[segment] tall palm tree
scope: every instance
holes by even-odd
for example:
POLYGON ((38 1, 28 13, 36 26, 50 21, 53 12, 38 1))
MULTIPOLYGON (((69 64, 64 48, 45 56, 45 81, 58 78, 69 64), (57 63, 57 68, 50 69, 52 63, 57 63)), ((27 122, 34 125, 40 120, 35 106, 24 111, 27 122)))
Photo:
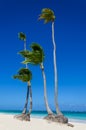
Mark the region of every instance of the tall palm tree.
POLYGON ((54 79, 55 89, 55 99, 56 111, 58 114, 59 115, 63 115, 58 106, 58 82, 57 71, 56 58, 56 45, 54 35, 54 23, 55 17, 54 13, 51 9, 47 8, 43 8, 45 9, 42 9, 41 15, 39 16, 39 20, 43 19, 44 21, 44 23, 52 22, 52 37, 53 49, 53 53, 54 67, 54 73, 55 81, 54 79))
MULTIPOLYGON (((27 82, 28 84, 28 92, 27 92, 29 96, 29 90, 30 92, 30 112, 27 114, 23 116, 18 116, 18 118, 22 120, 26 120, 30 121, 30 116, 32 109, 32 93, 31 86, 30 82, 32 78, 32 74, 30 70, 26 68, 23 68, 19 70, 17 75, 14 75, 13 77, 14 79, 18 79, 24 82, 27 82), (22 118, 21 119, 21 117, 22 117, 22 118)), ((28 103, 28 96, 26 99, 28 103)))
POLYGON ((58 119, 56 120, 63 123, 67 123, 68 122, 68 118, 64 117, 63 113, 60 111, 58 104, 58 82, 57 71, 56 56, 56 46, 54 34, 54 25, 55 17, 54 13, 51 9, 47 8, 43 8, 45 9, 42 9, 42 11, 39 17, 39 20, 44 20, 44 22, 45 24, 49 22, 53 23, 52 24, 52 37, 53 49, 53 53, 54 67, 54 78, 55 92, 55 99, 56 113, 59 115, 54 117, 58 119))
POLYGON ((33 43, 30 47, 32 48, 32 51, 21 51, 20 54, 22 54, 25 58, 26 56, 26 60, 22 63, 27 64, 25 63, 29 64, 28 63, 35 65, 40 65, 40 67, 42 71, 43 80, 44 84, 44 99, 46 108, 49 116, 52 115, 53 115, 53 113, 50 108, 48 102, 47 96, 46 83, 46 76, 44 70, 44 64, 43 66, 44 56, 45 58, 44 53, 42 47, 38 44, 37 43, 33 43))

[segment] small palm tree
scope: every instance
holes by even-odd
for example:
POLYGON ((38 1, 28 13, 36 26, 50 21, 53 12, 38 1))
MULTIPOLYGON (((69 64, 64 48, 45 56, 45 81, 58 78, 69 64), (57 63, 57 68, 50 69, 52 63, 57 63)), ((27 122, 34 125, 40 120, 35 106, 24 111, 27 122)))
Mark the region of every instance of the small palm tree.
MULTIPOLYGON (((23 32, 19 32, 21 33, 18 33, 18 37, 19 39, 24 41, 24 51, 26 51, 26 36, 23 32)), ((24 108, 22 112, 22 114, 26 114, 28 102, 29 92, 28 94, 29 89, 27 85, 27 91, 26 100, 24 108)), ((28 68, 27 64, 26 63, 26 68, 28 68)), ((29 85, 30 87, 30 83, 29 81, 29 85)))
MULTIPOLYGON (((32 74, 30 70, 26 68, 23 68, 19 70, 18 73, 18 74, 13 76, 14 79, 18 79, 24 82, 27 82, 28 84, 28 92, 27 92, 29 96, 29 91, 30 93, 30 106, 31 110, 30 108, 30 113, 29 113, 26 115, 22 116, 22 119, 21 116, 18 116, 19 119, 25 120, 29 120, 30 122, 30 116, 32 109, 32 93, 31 86, 30 82, 32 78, 32 74)), ((28 101, 28 96, 26 99, 27 103, 28 101)))
MULTIPOLYGON (((55 101, 56 111, 58 115, 59 116, 63 118, 63 115, 59 108, 58 103, 58 83, 57 70, 56 57, 56 46, 54 34, 54 25, 55 17, 54 13, 51 9, 47 8, 43 8, 45 9, 42 9, 42 11, 39 17, 39 20, 44 20, 44 23, 52 22, 52 37, 53 49, 53 53, 54 67, 54 73, 55 81, 54 79, 55 91, 55 101)), ((66 122, 68 121, 67 119, 66 122)))
MULTIPOLYGON (((27 114, 26 113, 27 112, 27 105, 28 105, 29 92, 31 96, 32 95, 31 84, 29 80, 28 85, 27 85, 27 95, 26 95, 26 101, 25 101, 24 109, 23 109, 22 114, 20 115, 15 116, 16 118, 18 118, 18 119, 24 119, 24 118, 26 119, 26 118, 28 118, 28 116, 26 117, 27 114), (29 91, 30 90, 30 91, 29 91), (26 115, 25 115, 26 114, 26 115)), ((18 33, 18 37, 21 40, 24 41, 24 51, 26 51, 26 35, 23 32, 18 33)), ((32 104, 30 105, 30 110, 32 110, 32 104)), ((28 67, 26 63, 26 70, 28 67)), ((31 102, 32 102, 32 98, 31 98, 32 96, 30 98, 31 102)), ((26 58, 25 58, 26 61, 26 58)))
POLYGON ((22 54, 25 58, 26 56, 26 60, 22 63, 27 64, 25 63, 29 64, 28 63, 35 65, 40 65, 40 67, 42 71, 43 78, 44 84, 44 99, 46 107, 48 114, 49 115, 53 115, 53 113, 49 107, 47 96, 46 83, 46 76, 44 70, 44 64, 43 66, 44 56, 45 58, 44 53, 42 47, 38 44, 37 43, 33 43, 30 47, 32 48, 32 51, 21 51, 20 54, 22 54))

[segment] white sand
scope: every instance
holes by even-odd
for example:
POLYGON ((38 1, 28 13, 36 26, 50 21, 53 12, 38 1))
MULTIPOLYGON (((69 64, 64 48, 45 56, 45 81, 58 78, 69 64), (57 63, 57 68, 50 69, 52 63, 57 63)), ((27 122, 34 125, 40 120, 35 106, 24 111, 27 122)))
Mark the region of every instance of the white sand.
POLYGON ((86 124, 84 123, 71 123, 75 126, 73 128, 66 125, 60 124, 55 123, 47 121, 43 119, 33 118, 32 117, 30 122, 22 121, 15 119, 13 115, 0 114, 0 130, 86 130, 86 124))

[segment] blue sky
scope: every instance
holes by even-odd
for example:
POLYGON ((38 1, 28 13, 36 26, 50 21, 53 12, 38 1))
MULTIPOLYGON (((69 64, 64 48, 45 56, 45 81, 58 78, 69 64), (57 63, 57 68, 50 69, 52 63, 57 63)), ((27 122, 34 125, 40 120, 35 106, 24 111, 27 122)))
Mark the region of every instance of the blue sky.
MULTIPOLYGON (((50 8, 54 11, 56 16, 55 25, 55 36, 57 48, 57 60, 58 76, 59 98, 59 102, 60 108, 65 110, 73 108, 73 109, 86 110, 86 53, 86 35, 85 37, 86 31, 86 4, 85 0, 69 0, 71 1, 65 0, 42 0, 44 1, 39 0, 33 1, 35 0, 15 0, 11 1, 11 0, 5 1, 7 0, 1 0, 0 3, 0 60, 0 76, 1 74, 0 83, 0 109, 22 109, 25 101, 26 91, 27 90, 26 83, 23 83, 20 81, 12 79, 12 75, 16 74, 18 70, 25 65, 20 64, 23 60, 20 55, 16 55, 18 51, 23 50, 23 42, 18 39, 18 32, 22 32, 26 33, 27 37, 27 49, 32 42, 36 42, 40 44, 43 48, 45 53, 45 59, 44 63, 46 76, 47 80, 47 84, 48 98, 51 108, 55 109, 54 102, 54 83, 53 60, 53 49, 51 35, 51 23, 45 25, 42 21, 37 20, 42 8, 50 8)), ((30 66, 28 67, 32 70, 33 76, 32 82, 33 100, 33 109, 45 109, 43 94, 43 81, 41 71, 39 66, 30 66)))

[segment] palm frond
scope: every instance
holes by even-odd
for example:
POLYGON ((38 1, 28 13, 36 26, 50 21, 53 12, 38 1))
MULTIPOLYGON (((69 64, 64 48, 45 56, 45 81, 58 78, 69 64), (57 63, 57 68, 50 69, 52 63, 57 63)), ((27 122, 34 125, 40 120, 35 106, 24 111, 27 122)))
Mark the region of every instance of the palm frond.
POLYGON ((22 55, 24 57, 28 57, 28 56, 30 52, 27 50, 23 50, 22 52, 21 50, 18 54, 22 55))
POLYGON ((32 60, 28 59, 25 60, 21 63, 23 64, 27 64, 32 63, 32 60))
POLYGON ((30 46, 34 51, 38 51, 37 50, 39 51, 42 50, 42 47, 37 43, 33 42, 30 46))
POLYGON ((34 56, 38 58, 39 56, 41 60, 43 63, 43 61, 45 57, 43 49, 38 43, 32 43, 30 47, 32 48, 34 55, 34 56))
POLYGON ((36 64, 35 65, 42 63, 44 59, 44 56, 43 58, 41 54, 36 52, 35 54, 33 51, 33 55, 31 57, 27 58, 26 59, 26 60, 21 63, 26 64, 30 64, 28 63, 32 64, 36 64))
POLYGON ((52 10, 48 8, 43 8, 41 12, 41 13, 54 15, 54 14, 53 10, 52 10))

